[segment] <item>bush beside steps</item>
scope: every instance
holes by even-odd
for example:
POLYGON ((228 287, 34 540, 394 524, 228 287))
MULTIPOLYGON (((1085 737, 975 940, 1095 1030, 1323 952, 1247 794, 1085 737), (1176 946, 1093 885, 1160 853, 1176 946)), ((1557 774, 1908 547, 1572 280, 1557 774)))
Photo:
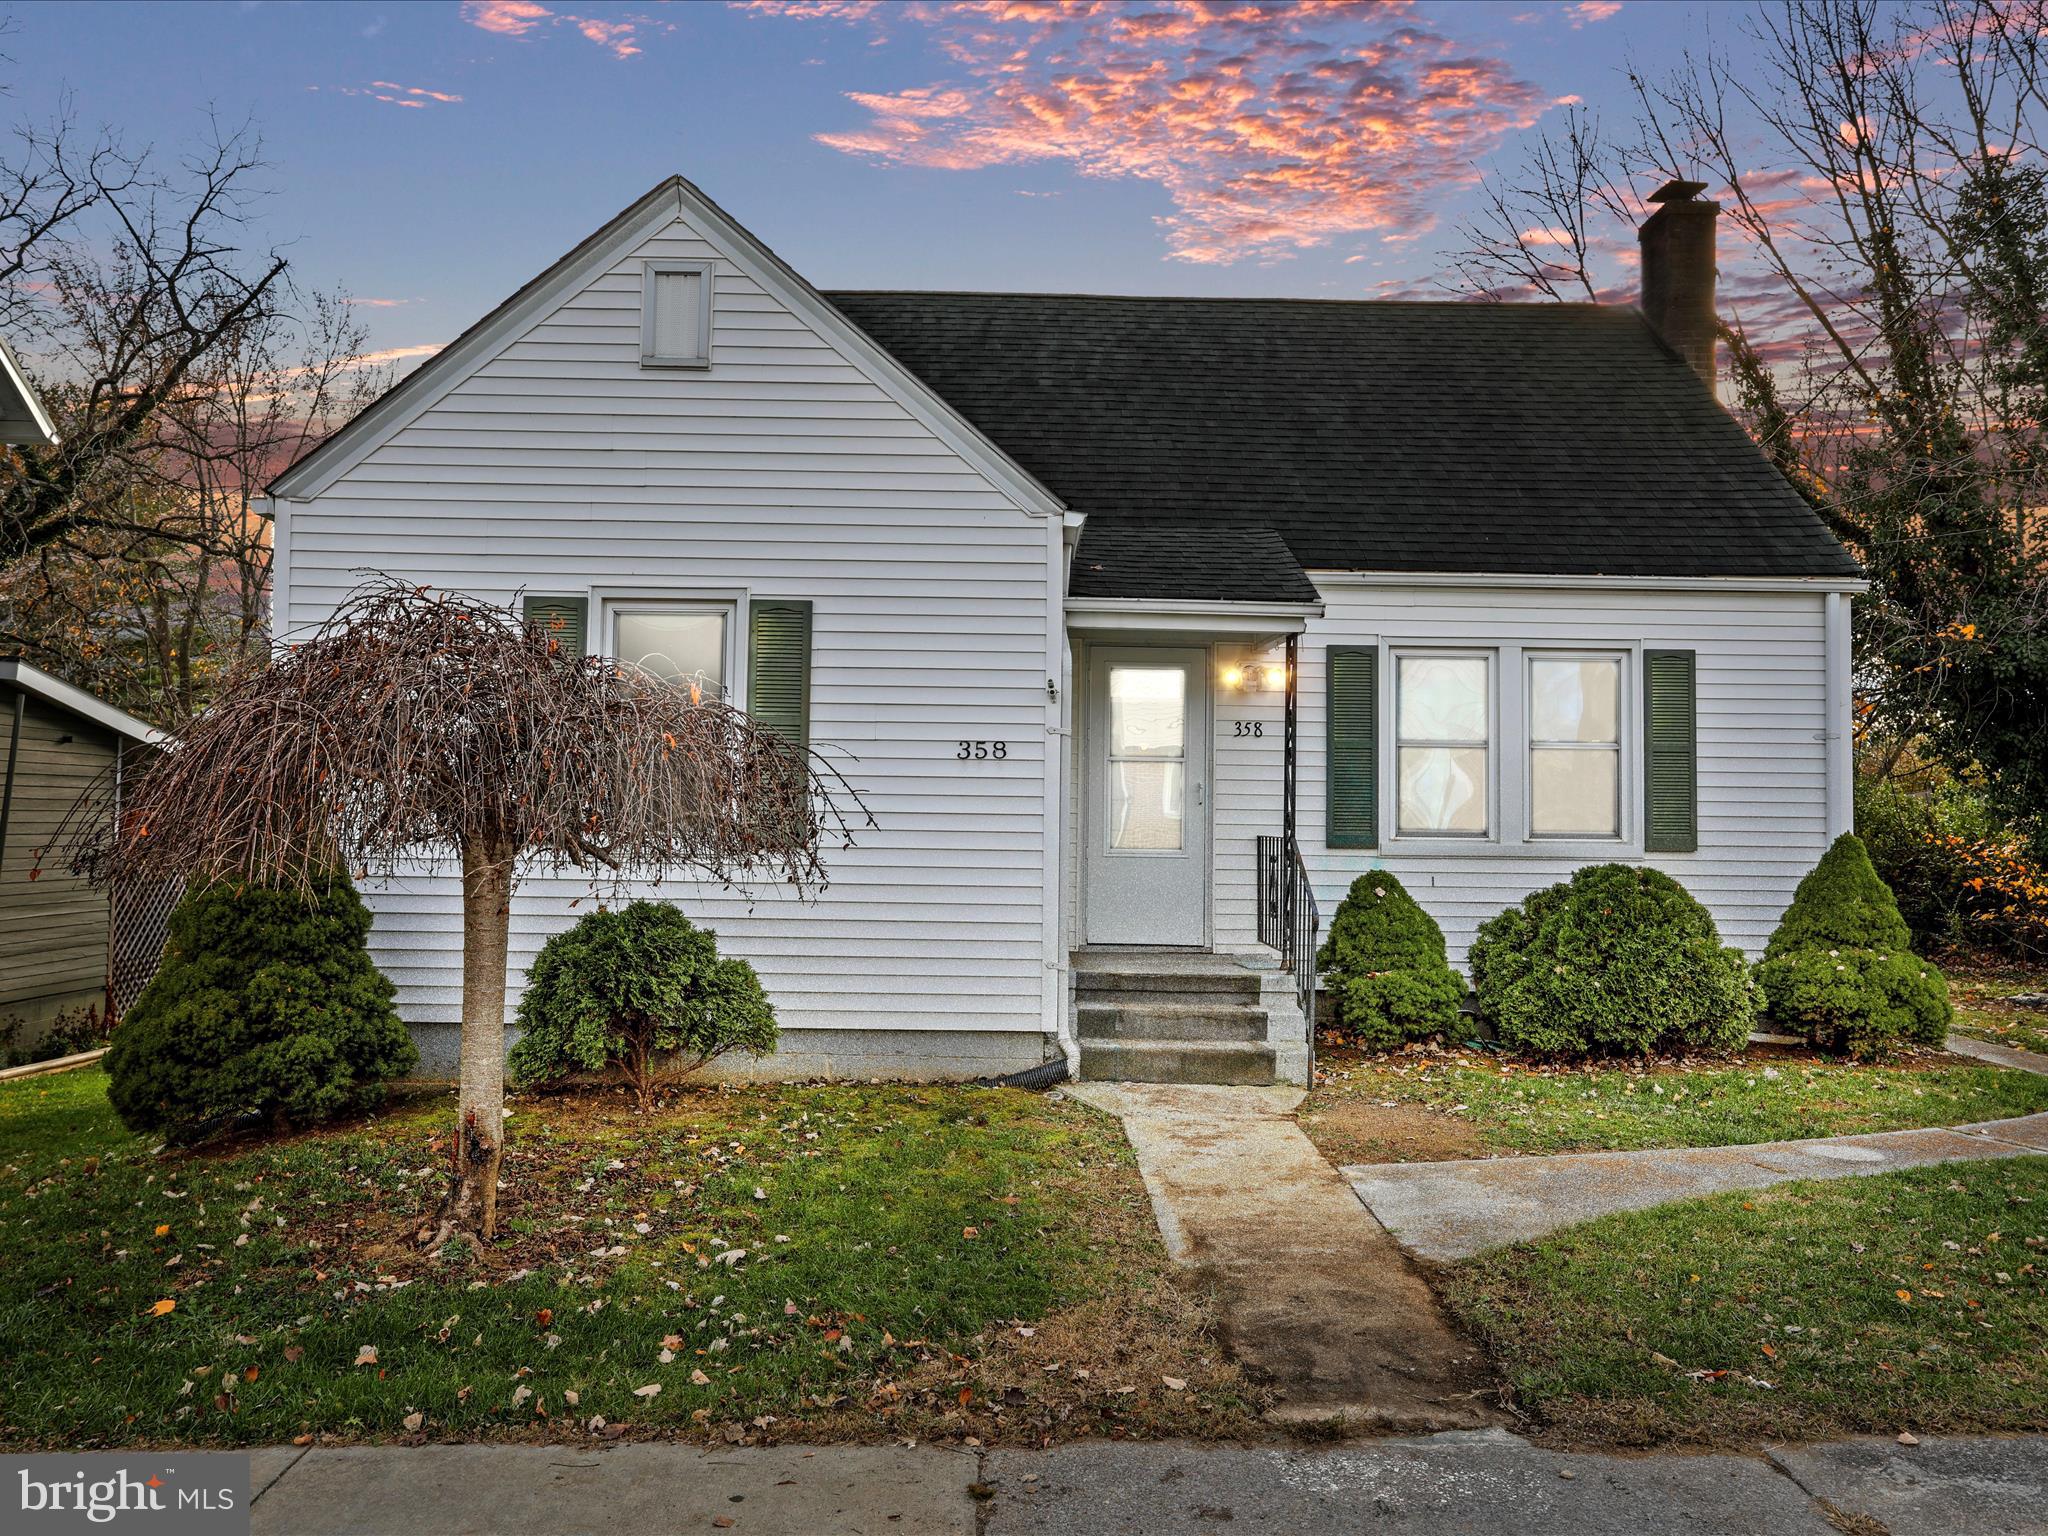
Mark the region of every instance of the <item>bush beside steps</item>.
POLYGON ((1446 942, 1440 927, 1390 872, 1373 871, 1355 880, 1333 916, 1328 936, 1318 953, 1317 963, 1334 1002, 1337 1026, 1365 1049, 1388 1050, 1408 1041, 1448 1033, 1458 1028, 1465 983, 1448 964, 1446 942))

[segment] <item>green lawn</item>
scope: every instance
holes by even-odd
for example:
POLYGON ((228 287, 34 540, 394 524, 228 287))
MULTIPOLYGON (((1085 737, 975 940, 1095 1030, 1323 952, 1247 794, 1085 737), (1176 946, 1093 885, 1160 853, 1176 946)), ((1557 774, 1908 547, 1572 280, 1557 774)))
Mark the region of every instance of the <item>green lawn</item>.
POLYGON ((1691 1069, 1618 1067, 1575 1069, 1501 1060, 1480 1054, 1375 1057, 1328 1051, 1318 1063, 1321 1080, 1300 1111, 1301 1126, 1334 1163, 1655 1147, 1729 1145, 1989 1120, 2048 1110, 2048 1078, 1938 1056, 1876 1067, 1830 1062, 1806 1053, 1758 1053, 1730 1064, 1691 1069), (1414 1131, 1416 1157, 1404 1158, 1402 1144, 1382 1129, 1387 1120, 1414 1131))
POLYGON ((426 1259, 415 1235, 443 1188, 446 1100, 413 1100, 368 1123, 193 1155, 157 1151, 118 1127, 95 1070, 0 1085, 0 1440, 81 1448, 140 1441, 265 1442, 318 1433, 367 1438, 590 1433, 589 1422, 720 1436, 968 1436, 1016 1442, 1083 1432, 1218 1434, 1242 1429, 1260 1406, 1215 1346, 1208 1303, 1166 1260, 1128 1150, 1114 1121, 1018 1092, 903 1086, 775 1086, 687 1091, 646 1117, 614 1095, 516 1100, 502 1202, 506 1238, 495 1253, 426 1259))
POLYGON ((1956 1007, 1955 1032, 1976 1038, 2048 1055, 2048 1007, 2014 1005, 2011 996, 2048 994, 2048 968, 1979 961, 1956 966, 1950 970, 1951 992, 1956 1007))
POLYGON ((1446 1299, 1507 1375, 1520 1409, 1556 1442, 1658 1443, 1798 1439, 1857 1432, 2038 1431, 2048 1427, 2048 1158, 2019 1158, 1741 1192, 1600 1219, 1536 1243, 1485 1253, 1450 1272, 1446 1299))

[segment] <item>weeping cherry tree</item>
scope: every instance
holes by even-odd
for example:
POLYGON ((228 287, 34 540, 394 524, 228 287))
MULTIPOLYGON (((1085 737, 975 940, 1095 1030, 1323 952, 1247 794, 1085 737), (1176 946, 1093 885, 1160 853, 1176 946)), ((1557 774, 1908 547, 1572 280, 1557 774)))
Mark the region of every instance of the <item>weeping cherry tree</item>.
POLYGON ((509 908, 520 875, 574 868, 610 884, 687 872, 725 882, 772 877, 808 890, 823 885, 822 846, 848 843, 847 785, 809 753, 736 708, 609 658, 569 655, 552 635, 501 606, 383 580, 355 590, 312 637, 237 675, 121 793, 118 816, 106 815, 105 788, 71 816, 71 858, 96 879, 247 880, 308 892, 319 873, 344 865, 366 875, 457 858, 461 869, 463 974, 458 1116, 450 1189, 436 1242, 455 1232, 495 1235, 497 1175, 502 1155, 509 908))

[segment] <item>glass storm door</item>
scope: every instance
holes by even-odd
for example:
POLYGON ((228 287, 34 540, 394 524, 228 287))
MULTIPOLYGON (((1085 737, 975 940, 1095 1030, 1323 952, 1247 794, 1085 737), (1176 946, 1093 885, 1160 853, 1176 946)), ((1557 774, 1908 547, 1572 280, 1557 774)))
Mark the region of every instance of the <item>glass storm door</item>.
POLYGON ((1202 650, 1121 648, 1095 651, 1090 662, 1088 809, 1084 935, 1088 943, 1202 946, 1207 938, 1209 856, 1207 655, 1202 650))

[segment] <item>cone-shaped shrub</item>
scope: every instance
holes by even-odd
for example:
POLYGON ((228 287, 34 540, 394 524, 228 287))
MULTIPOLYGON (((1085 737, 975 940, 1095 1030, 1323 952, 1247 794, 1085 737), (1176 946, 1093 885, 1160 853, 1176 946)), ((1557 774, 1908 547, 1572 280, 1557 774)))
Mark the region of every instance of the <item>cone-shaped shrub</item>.
POLYGON ((1817 1045, 1868 1059, 1882 1057, 1904 1042, 1939 1046, 1945 1039, 1953 1015, 1946 980, 1935 967, 1910 953, 1910 933, 1890 890, 1878 876, 1860 839, 1843 833, 1800 884, 1757 970, 1770 1018, 1787 1030, 1803 1033, 1817 1045))
POLYGON ((620 1071, 646 1105, 651 1099, 654 1075, 666 1056, 673 1071, 691 1071, 734 1049, 757 1055, 773 1052, 778 1037, 774 1014, 753 968, 743 960, 719 957, 714 932, 696 927, 676 908, 661 902, 637 901, 617 910, 596 910, 548 941, 531 967, 516 1018, 523 1033, 508 1059, 512 1077, 522 1087, 552 1082, 576 1072, 620 1071))
POLYGON ((344 875, 320 881, 311 901, 295 893, 226 883, 193 888, 172 912, 164 962, 114 1032, 106 1062, 110 1102, 128 1127, 189 1143, 254 1115, 281 1125, 304 1125, 382 1101, 385 1081, 411 1070, 417 1050, 392 1005, 394 987, 375 967, 365 945, 372 917, 344 875))
POLYGON ((1475 992, 1506 1046, 1546 1056, 1618 1053, 1729 1051, 1741 1046, 1755 1021, 1755 996, 1741 952, 1722 945, 1711 915, 1672 878, 1654 869, 1610 864, 1582 868, 1568 882, 1539 892, 1481 926, 1472 951, 1475 992))
POLYGON ((1405 1041, 1455 1030, 1465 986, 1447 962, 1445 939, 1438 925, 1388 872, 1373 871, 1356 879, 1335 913, 1317 960, 1335 1003, 1338 1027, 1369 1049, 1388 1049, 1405 1041))

